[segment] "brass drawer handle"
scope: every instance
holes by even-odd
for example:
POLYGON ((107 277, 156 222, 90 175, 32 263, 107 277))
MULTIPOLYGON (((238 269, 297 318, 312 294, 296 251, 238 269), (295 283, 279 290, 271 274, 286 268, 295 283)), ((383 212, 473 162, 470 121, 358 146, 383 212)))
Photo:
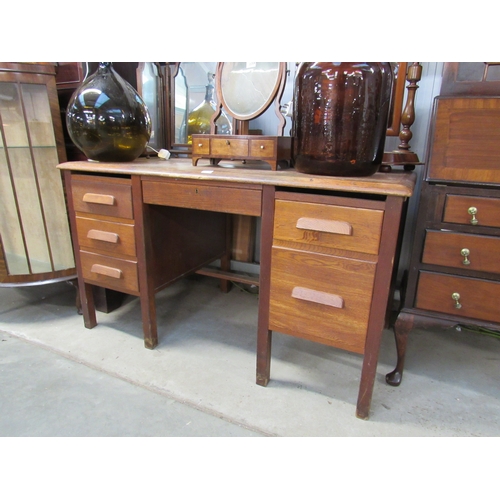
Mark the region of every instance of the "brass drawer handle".
POLYGON ((120 279, 122 276, 122 271, 119 269, 106 266, 98 264, 93 264, 91 268, 91 272, 102 275, 117 279, 120 279))
POLYGON ((470 265, 470 261, 467 257, 471 254, 470 253, 469 249, 465 248, 464 247, 461 251, 461 255, 465 258, 464 259, 462 263, 465 265, 470 265))
POLYGON ((92 229, 88 231, 87 237, 90 239, 113 243, 118 243, 119 239, 119 235, 116 233, 109 232, 93 229, 92 229))
POLYGON ((200 143, 199 142, 198 147, 202 147, 203 145, 204 144, 200 143))
POLYGON ((292 291, 292 297, 298 299, 320 304, 342 309, 344 306, 344 301, 342 297, 338 295, 318 291, 302 287, 294 287, 292 291))
POLYGON ((226 145, 230 146, 228 145, 230 145, 230 141, 228 140, 226 140, 226 145))
POLYGON ((111 206, 115 204, 115 197, 111 195, 98 194, 92 193, 86 193, 83 197, 83 202, 98 204, 111 206))
POLYGON ((462 306, 459 301, 460 299, 460 294, 455 292, 453 293, 452 294, 452 298, 455 302, 454 306, 456 309, 460 309, 462 306))
POLYGON ((336 234, 348 235, 352 235, 352 226, 350 223, 341 221, 318 219, 312 218, 308 218, 304 217, 299 219, 296 224, 296 229, 303 229, 329 233, 336 234))
POLYGON ((261 144, 260 149, 264 150, 262 149, 265 149, 265 147, 266 146, 262 145, 261 144))
POLYGON ((476 207, 470 207, 468 210, 468 212, 471 216, 472 214, 472 220, 471 218, 470 222, 472 225, 477 225, 479 221, 476 219, 477 209, 476 207))

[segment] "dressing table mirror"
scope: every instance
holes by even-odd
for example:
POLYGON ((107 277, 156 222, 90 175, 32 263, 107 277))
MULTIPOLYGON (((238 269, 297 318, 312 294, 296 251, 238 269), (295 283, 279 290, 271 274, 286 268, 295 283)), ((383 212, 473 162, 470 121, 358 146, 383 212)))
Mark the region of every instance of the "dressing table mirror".
MULTIPOLYGON (((166 147, 173 156, 184 157, 191 155, 192 133, 210 133, 211 119, 216 109, 215 75, 217 66, 217 62, 170 62, 165 64, 166 80, 166 120, 167 126, 166 147)), ((231 134, 234 125, 232 120, 223 113, 218 119, 219 133, 231 134)))
POLYGON ((215 73, 216 109, 212 117, 210 134, 193 134, 192 151, 192 162, 195 166, 200 159, 209 159, 214 166, 223 160, 239 161, 247 165, 258 162, 259 167, 262 163, 270 165, 272 170, 276 170, 280 167, 290 166, 291 156, 291 137, 284 137, 283 132, 286 122, 280 110, 280 102, 286 82, 286 63, 280 62, 219 62, 215 73), (276 136, 249 134, 249 121, 263 114, 273 104, 279 122, 276 136), (232 135, 220 135, 218 121, 224 113, 233 119, 234 128, 232 135))

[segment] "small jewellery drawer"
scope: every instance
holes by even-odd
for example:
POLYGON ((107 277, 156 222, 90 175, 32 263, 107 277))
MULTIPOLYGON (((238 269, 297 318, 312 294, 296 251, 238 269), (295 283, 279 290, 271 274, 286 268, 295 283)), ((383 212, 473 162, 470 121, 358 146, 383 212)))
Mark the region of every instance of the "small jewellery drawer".
POLYGON ((71 182, 73 198, 74 211, 132 219, 133 215, 131 188, 131 180, 124 179, 100 177, 74 176, 71 182))
POLYGON ((481 320, 492 322, 500 322, 500 282, 426 272, 420 272, 415 306, 420 309, 481 320))
POLYGON ((86 282, 128 293, 138 293, 139 289, 137 263, 136 262, 114 258, 83 251, 80 251, 80 255, 82 267, 83 277, 86 282))
POLYGON ((250 140, 250 156, 255 157, 263 157, 261 158, 270 157, 274 157, 276 154, 275 145, 275 141, 271 140, 262 139, 250 140))
POLYGON ((423 263, 477 271, 481 271, 500 274, 500 238, 480 235, 476 235, 443 231, 427 231, 422 259, 423 263))
POLYGON ((111 254, 126 257, 135 257, 136 253, 134 229, 134 225, 76 216, 76 221, 79 246, 94 252, 111 254))
POLYGON ((318 247, 339 249, 377 255, 379 251, 382 224, 384 212, 380 210, 358 208, 283 200, 276 200, 275 209, 274 240, 304 244, 318 247))
POLYGON ((292 335, 296 335, 357 353, 363 353, 370 311, 376 264, 360 260, 348 259, 307 252, 273 248, 270 299, 270 329, 292 335))
POLYGON ((192 150, 193 154, 209 154, 210 152, 210 140, 209 138, 205 138, 195 137, 197 138, 193 138, 192 146, 192 150))
POLYGON ((211 155, 227 157, 236 156, 234 157, 243 156, 248 156, 248 140, 244 139, 238 139, 230 138, 222 139, 211 138, 211 155))
POLYGON ((500 198, 489 198, 469 196, 453 195, 447 195, 444 209, 443 222, 469 225, 481 227, 500 227, 500 198))

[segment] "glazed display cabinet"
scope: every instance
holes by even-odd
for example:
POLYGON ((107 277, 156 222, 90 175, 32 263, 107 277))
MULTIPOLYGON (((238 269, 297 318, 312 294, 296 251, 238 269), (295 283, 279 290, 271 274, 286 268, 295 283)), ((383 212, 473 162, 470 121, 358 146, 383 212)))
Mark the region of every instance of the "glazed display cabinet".
POLYGON ((60 172, 56 167, 62 161, 66 160, 59 107, 55 81, 55 65, 47 63, 0 63, 0 197, 2 201, 0 213, 0 286, 27 285, 74 278, 76 274, 64 190, 60 172))

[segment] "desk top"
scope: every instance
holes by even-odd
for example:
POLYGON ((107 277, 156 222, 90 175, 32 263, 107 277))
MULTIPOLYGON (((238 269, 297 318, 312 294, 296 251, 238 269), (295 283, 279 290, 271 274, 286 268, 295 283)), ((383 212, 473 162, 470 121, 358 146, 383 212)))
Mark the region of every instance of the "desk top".
POLYGON ((200 160, 197 166, 193 166, 190 158, 185 158, 164 160, 152 157, 150 158, 140 158, 132 162, 108 162, 80 161, 68 162, 58 165, 58 169, 94 173, 102 173, 128 175, 138 175, 142 177, 157 177, 189 180, 244 183, 245 184, 271 185, 283 187, 364 193, 408 197, 412 195, 416 181, 416 173, 398 170, 388 173, 378 172, 370 177, 340 177, 311 175, 298 172, 292 168, 274 171, 267 165, 236 162, 221 162, 217 165, 210 164, 208 160, 204 162, 200 160))

